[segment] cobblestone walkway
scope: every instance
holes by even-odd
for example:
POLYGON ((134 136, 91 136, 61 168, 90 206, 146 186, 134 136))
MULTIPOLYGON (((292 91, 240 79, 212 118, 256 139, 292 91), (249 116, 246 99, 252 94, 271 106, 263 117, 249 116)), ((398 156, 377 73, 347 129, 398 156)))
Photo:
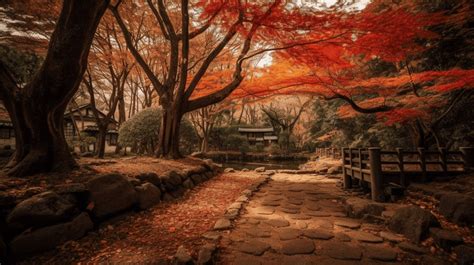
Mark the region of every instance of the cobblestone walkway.
POLYGON ((347 264, 401 264, 399 250, 389 241, 398 241, 396 235, 387 232, 382 226, 367 223, 363 223, 359 220, 346 217, 342 202, 345 195, 335 184, 337 180, 329 179, 324 176, 279 174, 273 176, 271 181, 257 192, 246 206, 235 226, 221 241, 221 252, 219 264, 249 265, 260 264, 264 265, 279 264, 301 265, 308 264, 328 264, 332 265, 347 264))

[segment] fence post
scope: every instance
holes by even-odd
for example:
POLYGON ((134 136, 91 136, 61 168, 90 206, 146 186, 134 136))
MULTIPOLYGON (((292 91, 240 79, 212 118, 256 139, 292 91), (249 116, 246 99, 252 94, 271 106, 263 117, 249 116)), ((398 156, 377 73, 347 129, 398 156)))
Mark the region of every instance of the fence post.
POLYGON ((406 176, 404 170, 404 164, 403 149, 401 148, 396 148, 397 156, 398 160, 398 164, 400 172, 400 185, 404 187, 406 187, 408 183, 407 182, 406 176))
POLYGON ((381 159, 381 149, 372 147, 373 148, 368 148, 369 154, 370 165, 371 179, 371 192, 372 200, 377 201, 384 201, 383 186, 382 172, 381 159))
POLYGON ((358 150, 359 161, 360 183, 362 186, 364 182, 364 179, 362 171, 362 150, 360 147, 358 150))
POLYGON ((472 170, 474 167, 474 147, 460 147, 460 150, 462 154, 462 157, 464 165, 464 170, 467 171, 472 170))
POLYGON ((447 177, 448 175, 447 155, 447 153, 446 148, 440 147, 439 150, 439 158, 443 172, 444 177, 447 177))
POLYGON ((422 180, 423 182, 427 182, 428 181, 426 169, 426 158, 424 148, 419 148, 417 149, 418 151, 419 159, 422 175, 422 180))
POLYGON ((343 182, 344 180, 343 185, 344 189, 348 189, 352 188, 352 181, 351 176, 348 175, 345 167, 346 163, 347 163, 345 159, 346 158, 345 153, 346 148, 343 148, 341 149, 342 155, 341 154, 342 160, 342 164, 343 182))

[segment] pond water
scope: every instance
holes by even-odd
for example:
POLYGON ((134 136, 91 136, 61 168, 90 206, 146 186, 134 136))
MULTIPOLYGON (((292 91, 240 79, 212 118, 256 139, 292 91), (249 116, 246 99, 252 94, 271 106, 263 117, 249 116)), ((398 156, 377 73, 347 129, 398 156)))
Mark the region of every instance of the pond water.
POLYGON ((239 170, 246 168, 251 170, 260 167, 264 167, 269 170, 288 169, 299 169, 299 166, 305 163, 305 161, 301 160, 295 160, 293 161, 273 161, 251 162, 229 161, 227 161, 222 163, 224 168, 233 168, 239 170))

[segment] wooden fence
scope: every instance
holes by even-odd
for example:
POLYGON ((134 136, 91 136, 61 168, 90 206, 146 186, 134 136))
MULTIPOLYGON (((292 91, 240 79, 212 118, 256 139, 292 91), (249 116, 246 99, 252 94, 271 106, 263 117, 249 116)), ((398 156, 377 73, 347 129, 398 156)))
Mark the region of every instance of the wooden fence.
MULTIPOLYGON (((370 186, 372 199, 376 201, 384 201, 384 186, 390 183, 393 183, 405 187, 412 181, 428 181, 432 178, 438 176, 448 176, 462 173, 474 168, 474 148, 470 147, 463 147, 456 151, 449 151, 444 148, 436 150, 426 150, 419 148, 415 151, 409 151, 398 148, 394 151, 384 151, 379 148, 342 148, 340 152, 343 166, 343 170, 344 188, 349 189, 355 184, 359 184, 362 186, 370 186)), ((334 150, 326 156, 335 156, 334 150)))

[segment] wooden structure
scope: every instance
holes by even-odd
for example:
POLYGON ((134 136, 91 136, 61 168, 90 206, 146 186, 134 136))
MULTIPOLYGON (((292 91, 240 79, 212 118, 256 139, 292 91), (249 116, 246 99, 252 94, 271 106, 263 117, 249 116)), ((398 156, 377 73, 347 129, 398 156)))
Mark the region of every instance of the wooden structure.
MULTIPOLYGON (((93 113, 93 110, 91 104, 84 104, 84 105, 71 109, 64 114, 64 131, 66 139, 70 141, 76 141, 82 138, 91 137, 97 138, 99 131, 96 118, 93 113)), ((110 122, 108 126, 106 135, 105 152, 114 152, 118 141, 118 122, 114 118, 110 118, 110 122)), ((96 143, 90 143, 87 147, 87 151, 95 151, 96 147, 96 143)), ((107 116, 99 110, 98 114, 101 119, 103 119, 107 116)), ((83 150, 75 150, 79 152, 83 150)))
POLYGON ((253 145, 259 143, 263 144, 264 146, 268 146, 273 143, 278 143, 278 136, 276 136, 275 132, 273 127, 263 127, 261 128, 238 128, 238 132, 242 135, 245 135, 250 145, 253 145))
MULTIPOLYGON (((64 132, 66 140, 70 142, 78 141, 80 138, 84 139, 87 137, 96 137, 98 133, 98 128, 96 119, 93 113, 92 107, 89 103, 72 109, 64 113, 64 132)), ((13 126, 8 113, 0 103, 0 148, 15 148, 15 138, 13 126)), ((111 118, 107 131, 106 138, 106 147, 105 145, 106 152, 114 152, 117 144, 118 136, 118 123, 115 119, 111 118)), ((87 147, 87 151, 95 151, 95 143, 90 143, 87 147)), ((100 119, 106 117, 106 115, 100 111, 99 112, 100 119)), ((83 151, 76 147, 77 151, 83 151)))
MULTIPOLYGON (((409 151, 398 148, 394 151, 385 151, 375 147, 373 148, 342 148, 340 152, 343 166, 343 172, 344 188, 349 189, 355 184, 365 187, 370 186, 372 199, 376 201, 384 201, 384 187, 390 183, 406 187, 411 181, 420 181, 425 182, 437 176, 448 176, 463 173, 474 168, 474 148, 470 147, 463 147, 456 151, 449 151, 444 148, 436 150, 426 150, 419 148, 415 151, 409 151)), ((334 151, 329 150, 319 151, 322 154, 327 154, 334 157, 334 151)))

